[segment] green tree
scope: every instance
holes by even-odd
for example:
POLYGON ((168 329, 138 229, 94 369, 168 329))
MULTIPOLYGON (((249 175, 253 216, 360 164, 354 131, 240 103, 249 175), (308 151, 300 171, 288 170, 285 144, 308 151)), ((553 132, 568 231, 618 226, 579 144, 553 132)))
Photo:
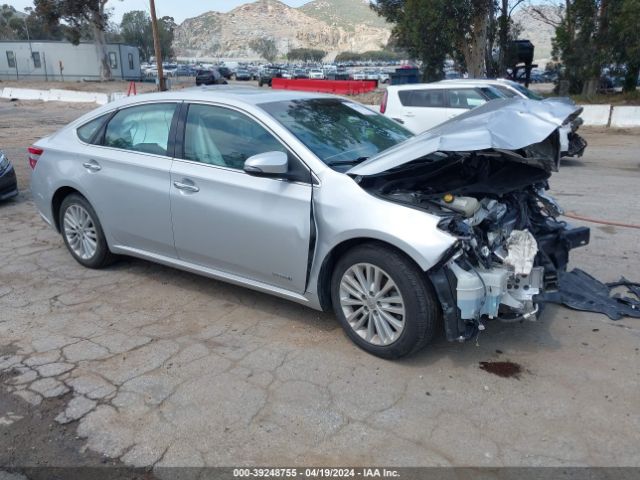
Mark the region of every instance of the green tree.
MULTIPOLYGON (((137 10, 125 13, 120 24, 120 35, 123 42, 138 47, 143 60, 148 61, 154 54, 154 46, 151 22, 150 16, 144 11, 137 10)), ((158 27, 161 51, 165 60, 174 56, 172 46, 176 25, 173 17, 163 17, 158 20, 158 27)))
POLYGON ((321 62, 327 54, 327 52, 323 50, 318 49, 300 48, 292 49, 287 53, 287 59, 290 61, 317 62, 321 62))
POLYGON ((158 19, 158 31, 161 50, 163 53, 163 58, 167 59, 175 57, 172 45, 174 39, 174 35, 177 25, 173 17, 165 16, 158 19))
POLYGON ((394 24, 393 33, 397 40, 397 45, 405 50, 411 57, 422 61, 423 69, 422 75, 425 81, 435 81, 444 78, 444 64, 447 57, 453 51, 455 42, 456 16, 456 1, 442 0, 379 0, 370 6, 379 14, 394 24))
POLYGON ((611 28, 612 15, 616 12, 615 4, 622 0, 566 0, 561 13, 562 17, 556 29, 556 36, 554 40, 554 56, 562 61, 564 68, 561 78, 569 83, 569 93, 590 95, 596 92, 603 66, 611 63, 615 57, 613 49, 615 36, 611 28))
POLYGON ((12 6, 5 4, 0 6, 0 40, 26 40, 29 38, 35 40, 60 40, 64 38, 66 27, 57 23, 50 25, 40 16, 35 13, 31 7, 26 8, 24 13, 18 11, 12 6))
POLYGON ((34 0, 36 13, 50 25, 57 25, 62 19, 70 28, 66 31, 70 36, 70 40, 75 44, 79 43, 84 29, 89 28, 97 49, 100 60, 100 75, 102 80, 108 80, 112 78, 112 74, 106 48, 106 32, 108 28, 109 13, 106 8, 107 0, 34 0))
POLYGON ((615 10, 612 14, 612 21, 610 30, 612 37, 613 50, 617 63, 625 65, 625 74, 624 91, 635 91, 640 73, 640 34, 639 30, 640 22, 640 0, 624 0, 615 6, 615 10))
POLYGON ((262 38, 254 39, 249 42, 249 47, 270 63, 274 62, 278 55, 278 50, 274 39, 263 37, 262 38))
POLYGON ((123 15, 120 25, 120 34, 124 43, 137 46, 144 61, 148 61, 153 54, 154 49, 153 42, 153 38, 151 30, 151 21, 149 15, 144 11, 137 10, 128 12, 123 15))
POLYGON ((394 43, 405 50, 413 57, 423 61, 423 76, 425 80, 438 80, 444 76, 443 66, 447 57, 453 58, 473 77, 481 77, 486 75, 488 68, 491 73, 506 70, 504 54, 495 63, 492 53, 496 45, 504 53, 509 41, 513 36, 514 27, 511 17, 513 11, 523 0, 379 0, 371 5, 374 10, 393 24, 394 43))
POLYGON ((405 57, 401 53, 385 50, 381 50, 379 51, 367 51, 362 53, 350 52, 342 52, 337 55, 335 59, 336 62, 365 62, 367 61, 378 62, 400 60, 405 57))

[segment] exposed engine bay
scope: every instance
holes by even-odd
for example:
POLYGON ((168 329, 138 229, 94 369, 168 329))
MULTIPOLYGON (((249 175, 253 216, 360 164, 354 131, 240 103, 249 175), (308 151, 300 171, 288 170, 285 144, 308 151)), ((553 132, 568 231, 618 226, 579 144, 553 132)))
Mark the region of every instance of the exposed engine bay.
POLYGON ((360 185, 372 194, 410 207, 424 210, 441 218, 438 227, 457 238, 458 242, 429 273, 442 307, 447 339, 463 341, 483 330, 485 319, 498 319, 504 321, 534 320, 540 308, 542 293, 557 288, 558 272, 566 268, 569 250, 589 243, 589 228, 571 228, 558 218, 563 212, 554 199, 547 195, 549 174, 559 166, 550 152, 558 146, 555 134, 542 142, 518 151, 502 151, 494 149, 470 152, 434 152, 422 158, 377 175, 359 178, 360 185))

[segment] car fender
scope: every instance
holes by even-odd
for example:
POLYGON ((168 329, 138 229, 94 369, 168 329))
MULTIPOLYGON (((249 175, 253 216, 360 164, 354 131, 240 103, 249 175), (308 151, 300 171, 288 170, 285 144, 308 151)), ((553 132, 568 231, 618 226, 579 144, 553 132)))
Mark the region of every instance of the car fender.
POLYGON ((439 218, 422 210, 386 200, 368 193, 357 184, 355 180, 344 174, 329 170, 323 176, 326 181, 321 180, 321 186, 314 187, 313 206, 314 220, 317 232, 307 292, 317 292, 322 286, 319 279, 323 265, 335 249, 347 242, 379 241, 388 244, 401 251, 413 260, 424 272, 435 266, 445 253, 456 243, 457 239, 438 228, 439 218), (348 204, 352 208, 344 208, 348 204))

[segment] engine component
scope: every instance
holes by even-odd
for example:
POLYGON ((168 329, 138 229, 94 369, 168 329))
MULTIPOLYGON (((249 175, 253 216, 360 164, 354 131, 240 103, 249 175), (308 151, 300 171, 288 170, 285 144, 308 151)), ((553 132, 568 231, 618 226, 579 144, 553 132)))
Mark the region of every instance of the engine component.
POLYGON ((481 206, 477 199, 470 197, 455 196, 448 194, 443 197, 443 206, 455 212, 462 214, 466 218, 470 218, 479 210, 481 206))
POLYGON ((479 319, 481 315, 486 315, 490 318, 496 318, 501 300, 507 289, 508 270, 501 268, 496 268, 489 270, 473 269, 469 271, 465 270, 454 261, 448 265, 457 279, 457 304, 463 319, 479 319))
POLYGON ((537 241, 533 235, 527 230, 515 230, 511 232, 506 244, 508 254, 504 260, 505 264, 512 266, 516 274, 523 275, 529 275, 533 266, 535 257, 538 251, 537 241))
POLYGON ((506 268, 498 267, 486 270, 473 268, 465 270, 454 260, 447 265, 457 279, 456 293, 457 303, 461 319, 478 321, 483 314, 490 318, 502 319, 499 314, 500 306, 504 305, 514 312, 516 316, 505 317, 504 320, 513 320, 531 316, 538 310, 532 299, 541 292, 543 285, 544 269, 540 267, 534 267, 528 275, 518 275, 506 268))

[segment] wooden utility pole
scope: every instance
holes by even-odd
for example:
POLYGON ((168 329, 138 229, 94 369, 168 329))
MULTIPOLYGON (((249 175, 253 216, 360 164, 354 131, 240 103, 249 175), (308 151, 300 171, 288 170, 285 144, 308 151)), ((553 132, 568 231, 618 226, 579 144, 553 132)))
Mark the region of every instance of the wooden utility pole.
POLYGON ((166 87, 165 80, 163 73, 162 62, 162 55, 159 36, 155 6, 155 0, 150 0, 150 11, 152 26, 152 32, 153 36, 154 46, 157 68, 157 72, 159 83, 159 91, 166 91, 166 87))

